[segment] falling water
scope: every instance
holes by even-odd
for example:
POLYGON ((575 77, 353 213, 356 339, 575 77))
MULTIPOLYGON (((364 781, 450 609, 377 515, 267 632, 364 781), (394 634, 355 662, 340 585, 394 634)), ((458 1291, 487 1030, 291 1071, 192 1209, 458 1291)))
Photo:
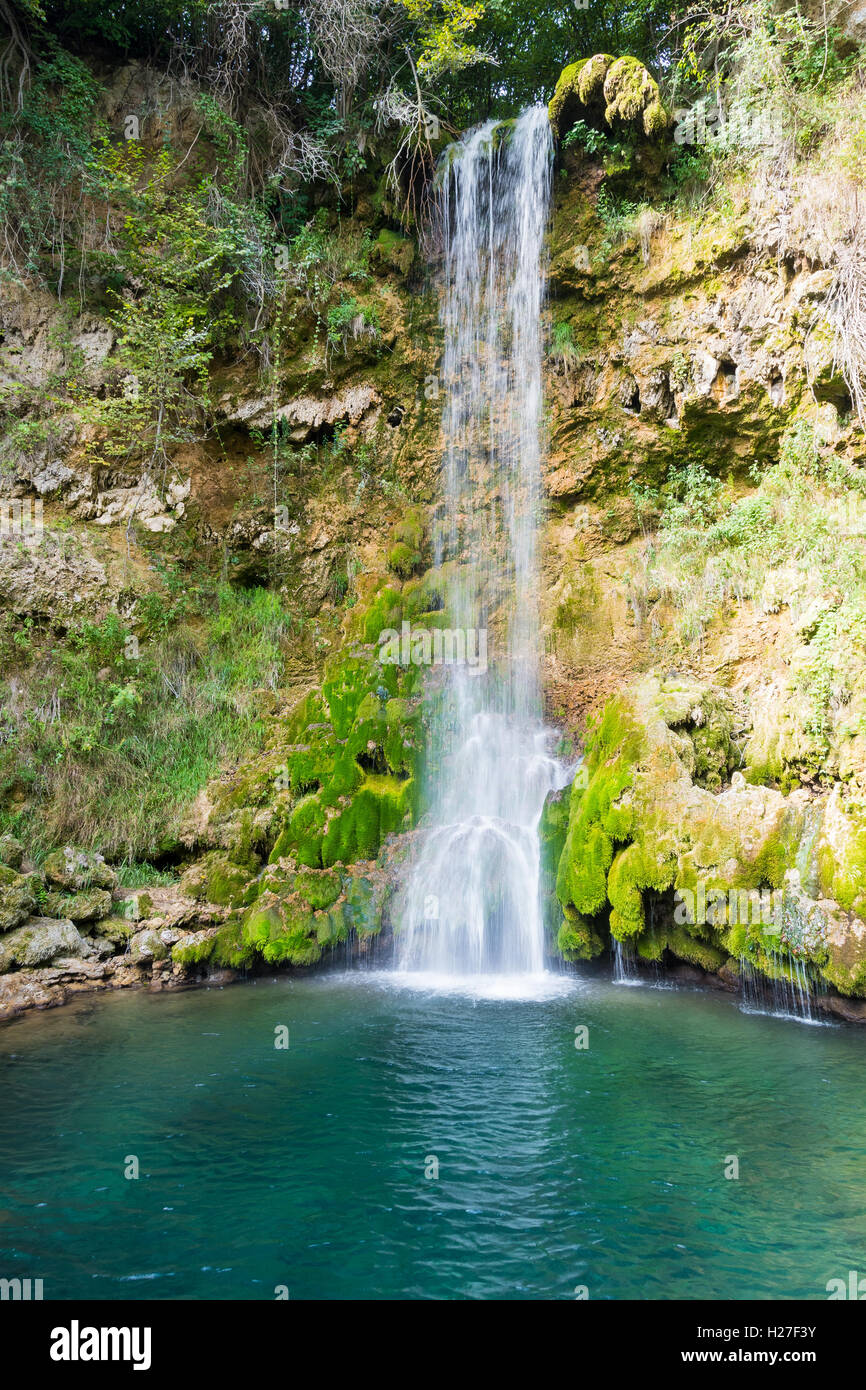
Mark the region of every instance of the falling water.
POLYGON ((613 982, 619 984, 637 985, 641 983, 636 967, 634 954, 630 947, 613 936, 611 938, 613 957, 613 982))
POLYGON ((815 998, 805 962, 771 950, 768 954, 773 976, 768 978, 758 974, 746 957, 740 957, 740 976, 742 984, 742 1007, 745 1012, 761 1012, 814 1024, 822 1022, 816 1015, 815 998))
POLYGON ((458 631, 486 634, 487 664, 443 666, 444 684, 435 698, 429 826, 406 886, 397 967, 446 975, 537 975, 544 971, 544 934, 539 891, 540 861, 538 826, 547 792, 564 785, 569 776, 552 752, 553 735, 541 722, 537 547, 541 500, 543 246, 550 194, 551 136, 545 108, 526 110, 513 125, 485 124, 448 152, 441 179, 445 254, 442 318, 444 333, 444 500, 436 541, 436 564, 441 568, 448 617, 458 631))

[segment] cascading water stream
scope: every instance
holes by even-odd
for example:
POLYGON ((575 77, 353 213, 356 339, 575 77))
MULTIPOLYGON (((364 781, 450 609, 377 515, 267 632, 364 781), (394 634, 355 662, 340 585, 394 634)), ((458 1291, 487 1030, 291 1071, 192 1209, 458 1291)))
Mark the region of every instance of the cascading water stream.
POLYGON ((537 533, 541 511, 543 245, 548 214, 552 148, 546 109, 526 110, 513 125, 486 124, 449 150, 442 180, 445 256, 442 316, 444 331, 444 501, 436 539, 436 564, 441 570, 447 615, 472 652, 487 651, 487 660, 441 667, 444 683, 435 697, 429 824, 406 884, 399 935, 397 968, 448 975, 538 975, 544 971, 544 933, 539 890, 540 858, 538 827, 547 792, 565 784, 569 776, 552 752, 554 736, 542 723, 538 604, 537 533))
POLYGON ((807 1023, 818 1023, 813 986, 805 963, 797 958, 785 957, 779 952, 770 951, 768 955, 772 973, 769 979, 758 975, 746 957, 740 956, 740 973, 742 985, 742 1007, 745 1012, 768 1012, 776 1016, 793 1019, 807 1023))

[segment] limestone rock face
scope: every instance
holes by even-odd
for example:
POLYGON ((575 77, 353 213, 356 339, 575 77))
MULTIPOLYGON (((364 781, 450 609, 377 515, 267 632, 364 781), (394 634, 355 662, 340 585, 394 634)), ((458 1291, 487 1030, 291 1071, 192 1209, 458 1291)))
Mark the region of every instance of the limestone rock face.
POLYGON ((556 889, 566 917, 558 937, 562 951, 579 958, 602 950, 601 924, 608 917, 611 935, 621 940, 633 938, 640 955, 659 960, 666 952, 691 964, 737 977, 741 962, 773 978, 802 962, 843 994, 866 996, 866 820, 858 803, 848 807, 838 786, 825 796, 749 784, 740 770, 731 770, 736 755, 727 697, 688 678, 645 678, 609 702, 587 743, 585 776, 574 783, 556 889), (648 900, 662 906, 654 917, 647 913, 648 900))
POLYGON ((273 402, 265 397, 244 401, 226 415, 227 422, 234 424, 242 424, 248 428, 270 429, 275 416, 289 427, 291 440, 297 443, 304 443, 326 427, 342 424, 357 426, 363 418, 381 404, 381 398, 372 385, 358 384, 339 394, 323 399, 310 396, 303 396, 280 405, 274 411, 273 402))
POLYGON ((41 537, 26 538, 19 544, 14 536, 0 539, 0 587, 4 595, 4 606, 17 617, 53 622, 85 613, 101 598, 108 584, 104 567, 91 556, 68 553, 58 538, 48 531, 41 537))

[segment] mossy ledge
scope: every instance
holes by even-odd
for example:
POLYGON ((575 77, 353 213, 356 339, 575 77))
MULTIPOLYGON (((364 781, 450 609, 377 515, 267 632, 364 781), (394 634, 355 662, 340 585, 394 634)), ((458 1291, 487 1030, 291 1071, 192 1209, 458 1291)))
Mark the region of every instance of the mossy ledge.
POLYGON ((736 767, 739 757, 731 736, 731 711, 725 693, 690 678, 647 676, 608 702, 587 738, 584 771, 571 790, 566 838, 559 861, 556 891, 563 913, 557 944, 568 960, 600 955, 608 936, 631 944, 642 959, 672 958, 736 979, 744 963, 768 979, 781 978, 802 965, 814 987, 866 998, 866 823, 840 791, 814 796, 802 787, 790 793, 748 784, 736 767))

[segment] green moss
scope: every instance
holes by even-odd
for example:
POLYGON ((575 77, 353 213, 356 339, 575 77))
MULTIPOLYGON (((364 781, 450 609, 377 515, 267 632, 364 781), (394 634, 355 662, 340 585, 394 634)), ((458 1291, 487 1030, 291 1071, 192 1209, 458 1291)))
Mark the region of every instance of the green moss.
POLYGON ((834 835, 832 843, 823 838, 818 850, 818 865, 820 886, 825 896, 835 899, 843 909, 866 919, 866 819, 861 815, 839 816, 840 833, 834 835))
POLYGON ((672 858, 657 857, 645 845, 633 843, 617 854, 611 866, 608 881, 608 894, 612 909, 610 920, 611 933, 620 940, 640 934, 645 925, 643 892, 648 889, 660 892, 671 886, 675 876, 676 864, 672 858))
POLYGON ((283 854, 294 852, 299 864, 313 868, 322 868, 321 846, 328 818, 327 809, 322 803, 320 794, 309 794, 301 799, 294 808, 289 822, 278 839, 271 855, 271 863, 283 854))
POLYGON ((567 907, 565 911, 565 918, 559 930, 557 941, 558 948, 565 959, 570 961, 593 958, 603 952, 604 944, 592 922, 567 907))
POLYGON ((369 775, 365 780, 360 790, 342 810, 330 820, 321 845, 322 862, 326 866, 375 858, 386 836, 407 826, 413 807, 413 779, 400 780, 390 776, 369 775))
POLYGON ((414 552, 421 552, 424 544, 424 527, 420 511, 410 508, 395 526, 392 533, 393 540, 404 545, 414 552))
POLYGON ((257 867, 252 865, 245 868, 236 864, 222 851, 213 851, 187 869, 181 879, 181 890, 185 895, 201 900, 223 905, 239 902, 257 867))
POLYGON ((371 876, 354 873, 347 877, 345 892, 347 919, 353 931, 362 938, 378 933, 382 924, 382 916, 386 893, 386 882, 383 875, 371 876))
POLYGON ((375 688, 376 673, 368 654, 362 653, 343 655, 329 665, 322 686, 322 692, 327 704, 334 733, 338 741, 346 738, 355 720, 361 702, 375 688))
POLYGON ((371 260, 375 265, 379 265, 388 270, 395 271, 404 277, 408 275, 415 257, 416 247, 414 241, 386 228, 380 231, 372 247, 371 260))
POLYGON ((582 70, 589 60, 582 59, 564 68, 557 82, 554 94, 548 106, 549 118, 554 131, 560 137, 567 133, 576 118, 581 103, 578 90, 578 80, 582 70))
POLYGON ((171 953, 174 962, 186 968, 190 968, 206 963, 210 960, 215 948, 217 940, 216 933, 202 934, 193 941, 176 943, 171 953))
POLYGON ((315 909, 325 909, 335 902, 343 889, 339 876, 331 871, 317 872, 308 870, 298 874, 294 882, 294 890, 315 909))
POLYGON ((422 563, 422 558, 419 552, 402 542, 397 542, 390 550, 388 556, 388 567, 404 579, 408 579, 422 563))
POLYGON ((717 972, 727 959, 727 952, 694 937, 681 926, 672 924, 665 929, 666 948, 679 959, 710 972, 717 972))
POLYGON ((375 643, 384 629, 399 629, 403 616, 403 607, 400 593, 391 586, 381 588, 363 615, 362 632, 364 643, 375 643))
POLYGON ((607 126, 638 126, 644 136, 654 139, 664 133, 670 121, 662 102, 658 85, 642 63, 630 56, 615 58, 609 54, 601 53, 567 66, 561 74, 548 109, 552 126, 558 137, 563 138, 578 119, 588 118, 597 125, 602 113, 607 126))
POLYGON ((588 781, 585 789, 576 782, 571 795, 569 826, 557 876, 557 895, 564 907, 569 904, 581 915, 596 916, 607 904, 607 876, 613 860, 615 843, 628 841, 634 812, 625 794, 632 784, 634 763, 640 754, 643 744, 640 730, 618 701, 611 701, 605 709, 600 726, 589 738, 585 755, 588 781))
POLYGON ((617 60, 610 54, 595 54, 583 64, 577 77, 577 93, 582 104, 588 105, 602 96, 606 75, 611 66, 617 60))

